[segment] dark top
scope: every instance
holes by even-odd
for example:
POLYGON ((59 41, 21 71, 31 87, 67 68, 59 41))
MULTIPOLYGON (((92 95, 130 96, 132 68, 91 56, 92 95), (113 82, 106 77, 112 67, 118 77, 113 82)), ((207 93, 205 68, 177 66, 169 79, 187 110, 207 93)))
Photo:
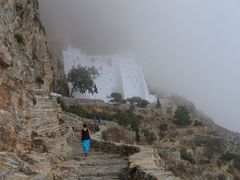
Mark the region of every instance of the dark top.
POLYGON ((85 132, 82 128, 82 136, 81 141, 85 140, 89 140, 90 138, 89 132, 88 128, 85 132))

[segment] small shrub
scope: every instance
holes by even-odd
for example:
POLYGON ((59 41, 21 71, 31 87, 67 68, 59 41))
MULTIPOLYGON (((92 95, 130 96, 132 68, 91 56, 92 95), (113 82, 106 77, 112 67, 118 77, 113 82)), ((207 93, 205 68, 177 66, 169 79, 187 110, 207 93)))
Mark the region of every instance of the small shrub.
POLYGON ((164 123, 161 123, 159 127, 160 130, 163 131, 167 131, 168 129, 168 124, 164 123))
POLYGON ((37 101, 34 97, 33 100, 32 100, 34 105, 38 104, 37 103, 37 101))
POLYGON ((189 162, 190 162, 190 163, 195 165, 196 163, 196 161, 189 152, 188 154, 185 148, 182 148, 180 151, 181 159, 185 160, 189 162))
POLYGON ((154 133, 153 132, 149 132, 149 130, 145 129, 143 131, 146 141, 150 144, 151 144, 157 139, 154 133))
POLYGON ((39 28, 41 28, 39 29, 43 31, 44 35, 46 35, 46 29, 45 28, 41 23, 39 28))
POLYGON ((43 77, 38 76, 38 78, 37 76, 35 80, 36 82, 36 83, 40 85, 43 84, 44 84, 44 82, 42 78, 43 77))
POLYGON ((14 36, 18 43, 20 44, 24 44, 23 36, 20 34, 18 33, 17 32, 14 36))
POLYGON ((33 139, 38 136, 38 133, 34 131, 32 131, 31 135, 31 139, 33 139))
MULTIPOLYGON (((64 123, 64 120, 63 119, 59 119, 59 123, 60 125, 64 123)), ((73 128, 74 128, 74 127, 73 126, 73 128)))
POLYGON ((86 111, 82 106, 78 105, 72 105, 68 107, 66 107, 59 97, 58 102, 61 105, 62 109, 68 112, 76 114, 78 116, 86 118, 95 119, 99 119, 111 121, 114 121, 126 127, 130 125, 132 130, 137 132, 139 128, 139 124, 140 122, 141 116, 137 116, 131 109, 124 111, 118 111, 117 113, 113 114, 111 114, 107 112, 95 112, 97 111, 90 112, 86 111))
POLYGON ((226 161, 230 161, 234 159, 235 157, 236 159, 236 155, 234 153, 228 152, 224 152, 226 153, 222 154, 221 158, 226 161))
POLYGON ((71 113, 73 113, 81 117, 90 118, 89 116, 90 116, 88 112, 85 110, 84 110, 82 106, 78 105, 72 105, 68 107, 67 111, 71 113))
POLYGON ((219 174, 217 178, 219 179, 217 180, 226 180, 227 179, 225 175, 223 174, 219 174))
POLYGON ((223 139, 221 138, 209 136, 205 136, 199 135, 201 136, 196 136, 195 141, 195 145, 199 146, 203 146, 210 149, 212 151, 217 154, 222 154, 222 150, 225 148, 225 144, 223 139))
POLYGON ((204 154, 203 155, 210 160, 211 160, 216 153, 212 148, 208 147, 204 150, 204 154))
POLYGON ((161 105, 159 97, 157 99, 156 108, 161 108, 161 105))
POLYGON ((44 141, 41 139, 35 139, 33 140, 32 141, 32 145, 35 150, 35 151, 43 153, 49 152, 47 150, 47 146, 46 146, 44 141))
POLYGON ((114 93, 112 93, 111 96, 112 100, 110 101, 113 102, 117 104, 119 104, 123 103, 123 99, 121 94, 116 92, 114 93))
POLYGON ((157 152, 159 156, 165 160, 169 158, 169 152, 167 150, 163 149, 158 149, 157 152))
POLYGON ((234 159, 234 160, 233 164, 236 169, 240 170, 240 156, 236 156, 234 159))
POLYGON ((140 117, 135 114, 134 113, 132 109, 128 109, 130 110, 122 111, 118 111, 114 116, 114 117, 119 124, 125 126, 125 127, 129 125, 131 125, 132 130, 137 131, 139 128, 139 121, 140 117))
POLYGON ((110 121, 114 121, 114 115, 110 114, 106 112, 91 112, 93 113, 88 113, 89 118, 94 118, 106 120, 110 121))
POLYGON ((197 120, 195 120, 194 125, 195 126, 202 126, 205 125, 201 122, 197 120))
POLYGON ((143 99, 140 97, 133 97, 128 99, 125 101, 130 102, 131 106, 132 105, 136 104, 138 106, 136 107, 144 108, 150 103, 148 101, 143 99))
POLYGON ((111 121, 114 121, 115 119, 115 115, 110 114, 106 112, 89 112, 85 110, 82 106, 78 105, 72 105, 68 107, 66 107, 63 103, 62 106, 60 101, 59 104, 63 107, 61 108, 66 110, 65 111, 75 114, 78 116, 85 118, 96 119, 94 118, 99 119, 111 121))
POLYGON ((138 104, 139 107, 142 108, 146 108, 149 103, 147 100, 141 100, 138 104))
POLYGON ((63 111, 67 111, 68 109, 68 108, 65 104, 61 98, 62 97, 58 97, 57 99, 57 103, 60 104, 61 107, 63 111))
POLYGON ((189 135, 193 135, 194 133, 195 132, 191 129, 187 129, 186 134, 189 135))
POLYGON ((161 138, 165 137, 167 133, 162 131, 159 131, 158 136, 161 138))
POLYGON ((53 138, 57 135, 56 134, 55 132, 48 132, 50 133, 45 133, 45 136, 49 138, 53 138))

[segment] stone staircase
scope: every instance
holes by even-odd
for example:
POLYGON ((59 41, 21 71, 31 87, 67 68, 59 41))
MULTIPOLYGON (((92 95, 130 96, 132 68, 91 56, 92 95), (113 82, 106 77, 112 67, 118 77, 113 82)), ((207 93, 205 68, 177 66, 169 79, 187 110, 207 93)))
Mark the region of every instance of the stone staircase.
POLYGON ((56 168, 53 172, 53 179, 57 179, 59 178, 69 180, 107 180, 112 180, 127 179, 127 172, 128 162, 127 158, 125 158, 118 154, 107 154, 100 152, 98 152, 93 149, 90 150, 88 157, 84 157, 81 146, 80 141, 74 141, 71 143, 72 151, 68 155, 67 159, 64 161, 60 161, 55 164, 56 168))
POLYGON ((44 136, 51 137, 56 136, 59 132, 59 126, 58 115, 61 110, 61 108, 57 101, 55 97, 51 97, 47 92, 42 89, 37 89, 33 91, 33 104, 27 105, 24 111, 25 116, 26 114, 25 128, 25 132, 26 137, 31 138, 31 136, 33 132, 39 136, 44 136))

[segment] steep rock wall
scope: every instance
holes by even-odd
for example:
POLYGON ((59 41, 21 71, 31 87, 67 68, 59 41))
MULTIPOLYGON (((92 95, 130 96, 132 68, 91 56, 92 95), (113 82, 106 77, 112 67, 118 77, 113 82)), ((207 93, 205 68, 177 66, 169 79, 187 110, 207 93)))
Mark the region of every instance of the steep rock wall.
MULTIPOLYGON (((45 36, 45 31, 39 19, 38 4, 38 0, 1 0, 0 3, 0 111, 0 125, 1 133, 5 135, 0 140, 1 141, 0 150, 16 150, 16 148, 22 145, 26 148, 26 144, 31 144, 26 136, 26 128, 33 123, 32 118, 29 114, 29 108, 35 106, 37 103, 35 95, 36 90, 40 89, 45 92, 50 92, 53 80, 53 69, 45 36), (7 138, 3 138, 7 135, 10 139, 7 138)), ((57 115, 54 115, 49 121, 55 122, 54 126, 58 125, 57 115)), ((30 130, 34 131, 35 129, 30 130)))
POLYGON ((35 0, 29 1, 31 0, 2 0, 0 4, 0 59, 1 85, 0 83, 1 108, 5 108, 4 104, 16 108, 21 104, 21 96, 27 91, 31 91, 39 86, 49 92, 53 77, 53 72, 51 66, 47 44, 44 33, 44 29, 39 20, 38 7, 38 2, 35 0))

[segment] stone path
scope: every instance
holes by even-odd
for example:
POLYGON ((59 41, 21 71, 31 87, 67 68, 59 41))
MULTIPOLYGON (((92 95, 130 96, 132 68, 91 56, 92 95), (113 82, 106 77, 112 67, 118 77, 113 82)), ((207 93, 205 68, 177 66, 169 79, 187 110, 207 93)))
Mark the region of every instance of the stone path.
POLYGON ((123 179, 123 180, 127 179, 127 174, 126 176, 128 164, 127 158, 122 157, 117 154, 105 154, 101 152, 97 152, 92 149, 89 153, 88 157, 84 157, 83 154, 80 142, 75 142, 69 144, 72 146, 72 150, 65 161, 56 162, 56 168, 53 172, 55 179, 59 179, 78 180, 116 180, 123 179))

